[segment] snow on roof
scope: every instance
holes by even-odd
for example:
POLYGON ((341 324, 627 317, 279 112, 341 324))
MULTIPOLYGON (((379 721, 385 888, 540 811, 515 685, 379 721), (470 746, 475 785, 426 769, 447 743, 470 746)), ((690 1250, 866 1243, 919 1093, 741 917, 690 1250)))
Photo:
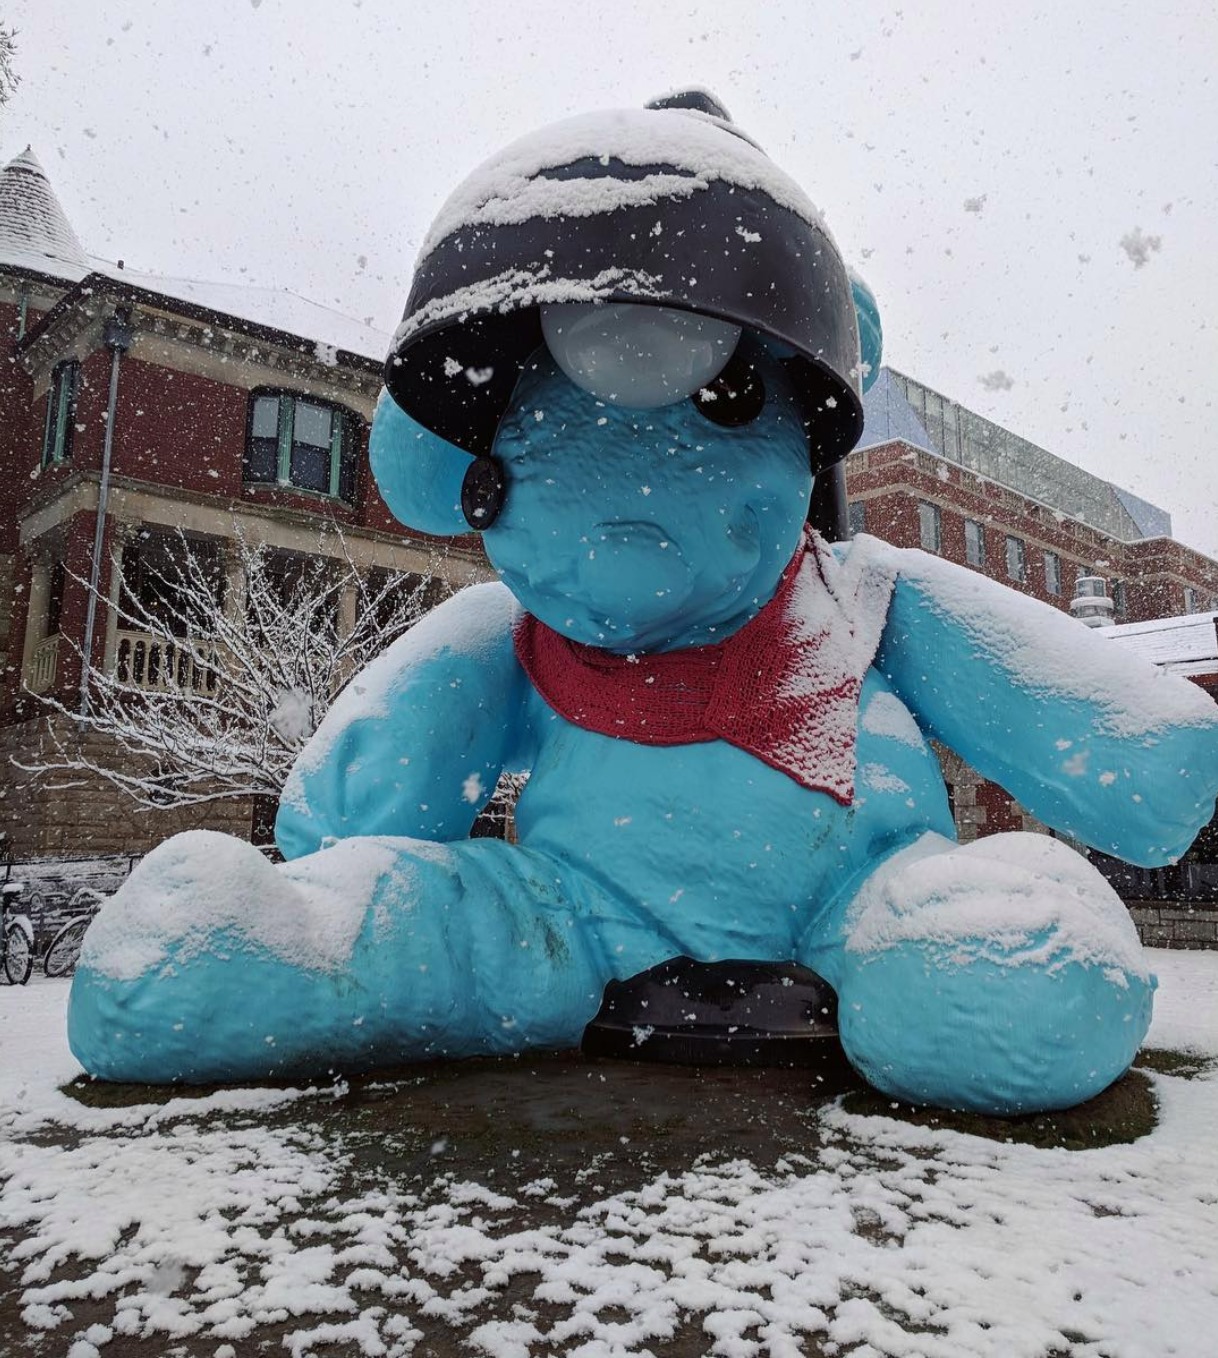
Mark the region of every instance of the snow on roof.
POLYGON ((1095 634, 1115 641, 1151 661, 1162 669, 1179 674, 1218 674, 1218 611, 1100 628, 1095 629, 1095 634))
POLYGON ((119 267, 109 262, 92 259, 92 270, 120 283, 221 314, 277 330, 317 344, 320 358, 325 350, 341 350, 381 363, 390 347, 390 334, 287 290, 228 283, 167 277, 119 267))
POLYGON ((0 264, 28 270, 75 285, 93 273, 180 302, 282 332, 315 345, 320 359, 333 361, 333 351, 340 350, 380 363, 389 350, 389 334, 287 290, 228 283, 166 277, 124 268, 86 254, 34 152, 29 147, 0 171, 0 264))
POLYGON ((0 264, 18 267, 74 283, 80 281, 89 271, 89 261, 41 165, 30 147, 0 170, 0 264))

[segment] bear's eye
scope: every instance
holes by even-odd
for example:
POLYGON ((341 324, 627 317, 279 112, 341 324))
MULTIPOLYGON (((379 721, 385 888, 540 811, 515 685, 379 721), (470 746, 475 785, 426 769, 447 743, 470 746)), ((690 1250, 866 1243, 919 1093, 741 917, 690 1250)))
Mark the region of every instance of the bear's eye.
POLYGON ((693 394, 692 399, 701 414, 717 425, 729 428, 737 428, 752 422, 764 408, 766 394, 763 379, 755 364, 737 351, 720 374, 708 384, 693 394))

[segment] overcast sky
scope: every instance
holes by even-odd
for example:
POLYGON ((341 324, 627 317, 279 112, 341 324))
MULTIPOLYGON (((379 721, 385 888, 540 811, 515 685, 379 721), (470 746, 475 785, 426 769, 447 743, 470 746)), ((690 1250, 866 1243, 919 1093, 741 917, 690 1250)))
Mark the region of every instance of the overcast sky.
POLYGON ((1064 0, 987 5, 751 0, 592 3, 509 0, 0 0, 0 17, 18 27, 20 89, 0 118, 0 151, 6 161, 32 143, 87 251, 150 272, 286 287, 389 330, 399 318, 416 250, 442 199, 474 165, 518 135, 572 113, 640 103, 662 91, 690 83, 709 87, 823 210, 849 263, 868 279, 882 306, 888 362, 988 417, 1169 510, 1177 538, 1218 557, 1218 74, 1218 9, 1211 0, 1064 0))

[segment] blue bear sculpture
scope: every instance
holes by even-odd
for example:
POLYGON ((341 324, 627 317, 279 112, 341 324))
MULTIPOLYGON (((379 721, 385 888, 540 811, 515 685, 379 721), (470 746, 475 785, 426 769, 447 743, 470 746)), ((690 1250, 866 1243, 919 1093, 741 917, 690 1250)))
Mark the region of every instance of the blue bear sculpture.
POLYGON ((1213 812, 1218 783, 1218 708, 1198 689, 1129 658, 1061 613, 939 559, 863 537, 832 545, 806 524, 810 496, 857 438, 860 385, 879 359, 877 321, 810 205, 706 95, 562 124, 494 159, 453 197, 428 241, 372 430, 371 464, 386 502, 409 528, 447 535, 477 529, 499 582, 470 587, 443 603, 345 687, 291 774, 276 825, 285 865, 223 835, 181 834, 148 856, 91 927, 70 996, 70 1042, 85 1068, 103 1079, 199 1082, 360 1070, 411 1060, 577 1045, 608 984, 672 958, 797 960, 833 984, 848 1058, 875 1087, 902 1099, 1001 1114, 1069 1106, 1094 1095, 1126 1070, 1148 1028, 1154 984, 1126 910, 1097 871, 1059 839, 1019 832, 959 845, 932 737, 1007 790, 1045 824, 1138 865, 1173 862, 1213 812), (517 844, 467 836, 503 773, 530 774, 516 810, 517 844))

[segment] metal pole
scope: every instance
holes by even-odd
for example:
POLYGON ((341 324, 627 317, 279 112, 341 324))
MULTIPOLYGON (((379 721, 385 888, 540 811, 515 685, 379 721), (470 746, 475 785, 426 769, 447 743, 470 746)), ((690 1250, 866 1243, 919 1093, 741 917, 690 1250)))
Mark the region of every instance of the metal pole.
POLYGON ((98 503, 88 593, 79 700, 79 715, 88 716, 90 705, 89 682, 96 617, 96 606, 104 541, 121 355, 131 347, 132 335, 128 312, 120 310, 105 324, 104 341, 111 354, 111 368, 98 503))
POLYGON ((816 474, 808 518, 809 523, 829 542, 845 541, 849 536, 846 488, 844 463, 840 462, 816 474))

